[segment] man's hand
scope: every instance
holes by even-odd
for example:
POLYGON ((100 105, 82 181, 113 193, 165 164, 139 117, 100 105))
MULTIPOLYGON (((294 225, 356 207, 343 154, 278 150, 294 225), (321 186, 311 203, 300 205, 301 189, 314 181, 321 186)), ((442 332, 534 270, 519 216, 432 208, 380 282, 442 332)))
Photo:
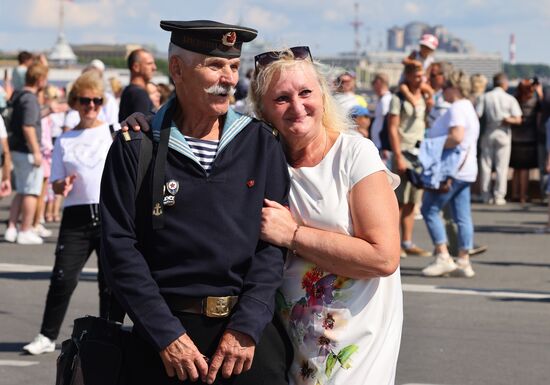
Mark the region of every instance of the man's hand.
POLYGON ((232 375, 237 375, 249 370, 252 364, 255 348, 255 344, 251 337, 243 333, 233 330, 226 330, 221 339, 215 354, 212 358, 206 381, 209 385, 213 383, 221 366, 222 369, 222 376, 227 379, 232 375))
POLYGON ((147 116, 139 112, 135 112, 129 116, 123 121, 121 123, 121 130, 124 132, 129 130, 128 126, 134 131, 140 131, 147 132, 151 129, 150 125, 154 115, 147 116))
POLYGON ((10 195, 12 192, 11 182, 9 178, 6 179, 1 181, 0 184, 0 198, 6 197, 10 195))
POLYGON ((404 159, 403 156, 394 156, 394 164, 398 174, 403 175, 404 175, 407 168, 407 164, 404 159))
POLYGON ((288 208, 287 208, 275 201, 264 199, 264 206, 262 210, 261 231, 260 238, 269 243, 287 248, 291 248, 297 225, 288 208))
POLYGON ((199 351, 187 334, 183 334, 160 352, 160 356, 163 362, 167 375, 171 377, 177 376, 180 381, 184 381, 188 379, 194 382, 200 377, 204 383, 208 370, 208 366, 204 357, 199 351))
POLYGON ((35 152, 31 155, 33 155, 33 163, 34 167, 41 167, 42 163, 42 154, 39 152, 35 152))

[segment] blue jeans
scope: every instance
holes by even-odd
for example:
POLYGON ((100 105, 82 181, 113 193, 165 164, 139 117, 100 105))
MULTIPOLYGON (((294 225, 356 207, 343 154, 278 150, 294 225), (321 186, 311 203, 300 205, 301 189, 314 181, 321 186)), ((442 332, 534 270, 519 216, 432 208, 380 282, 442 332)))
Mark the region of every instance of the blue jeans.
POLYGON ((431 238, 434 245, 447 244, 447 235, 445 230, 445 226, 440 213, 443 208, 448 204, 450 205, 453 218, 457 225, 458 229, 458 246, 460 250, 469 250, 473 248, 473 225, 471 213, 470 194, 470 183, 454 179, 451 188, 449 192, 441 194, 426 190, 424 191, 421 211, 431 238))

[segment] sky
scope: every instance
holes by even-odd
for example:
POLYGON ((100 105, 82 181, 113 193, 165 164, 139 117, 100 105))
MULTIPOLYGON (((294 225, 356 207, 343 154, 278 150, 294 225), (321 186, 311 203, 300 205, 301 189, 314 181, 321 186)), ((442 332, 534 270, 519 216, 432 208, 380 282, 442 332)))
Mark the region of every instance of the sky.
POLYGON ((270 48, 278 48, 282 46, 309 45, 314 55, 336 54, 354 49, 354 32, 351 23, 355 19, 354 3, 359 3, 360 41, 364 49, 376 50, 386 45, 386 30, 394 25, 403 26, 412 21, 421 21, 431 25, 440 24, 446 27, 450 33, 470 43, 480 52, 498 52, 508 62, 508 46, 511 32, 516 35, 516 62, 550 64, 550 47, 543 42, 550 34, 550 0, 318 0, 147 0, 0 0, 0 51, 24 49, 37 51, 49 49, 56 40, 59 22, 59 1, 65 1, 65 35, 71 44, 98 43, 126 43, 153 44, 162 52, 166 51, 169 35, 159 28, 159 20, 181 20, 206 19, 240 24, 259 30, 258 39, 270 48))

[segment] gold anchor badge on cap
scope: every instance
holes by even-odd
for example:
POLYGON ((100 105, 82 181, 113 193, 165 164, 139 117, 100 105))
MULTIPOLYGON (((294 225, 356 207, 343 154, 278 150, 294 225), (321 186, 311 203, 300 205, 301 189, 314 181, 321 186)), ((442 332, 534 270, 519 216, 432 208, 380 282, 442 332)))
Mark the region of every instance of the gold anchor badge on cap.
POLYGON ((179 182, 173 179, 166 182, 165 187, 169 194, 174 195, 179 191, 179 182))
POLYGON ((233 31, 225 33, 222 37, 222 44, 226 46, 231 47, 236 43, 237 37, 236 32, 233 31))

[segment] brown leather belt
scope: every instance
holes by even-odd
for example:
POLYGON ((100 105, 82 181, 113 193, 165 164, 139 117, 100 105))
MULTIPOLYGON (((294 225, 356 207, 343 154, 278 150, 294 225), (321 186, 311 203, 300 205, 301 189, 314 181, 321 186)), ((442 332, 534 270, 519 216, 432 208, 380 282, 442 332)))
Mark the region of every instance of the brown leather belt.
POLYGON ((166 302, 171 310, 175 312, 180 312, 205 315, 205 316, 213 318, 221 318, 228 317, 238 300, 238 296, 213 297, 197 298, 174 296, 165 296, 166 302))

